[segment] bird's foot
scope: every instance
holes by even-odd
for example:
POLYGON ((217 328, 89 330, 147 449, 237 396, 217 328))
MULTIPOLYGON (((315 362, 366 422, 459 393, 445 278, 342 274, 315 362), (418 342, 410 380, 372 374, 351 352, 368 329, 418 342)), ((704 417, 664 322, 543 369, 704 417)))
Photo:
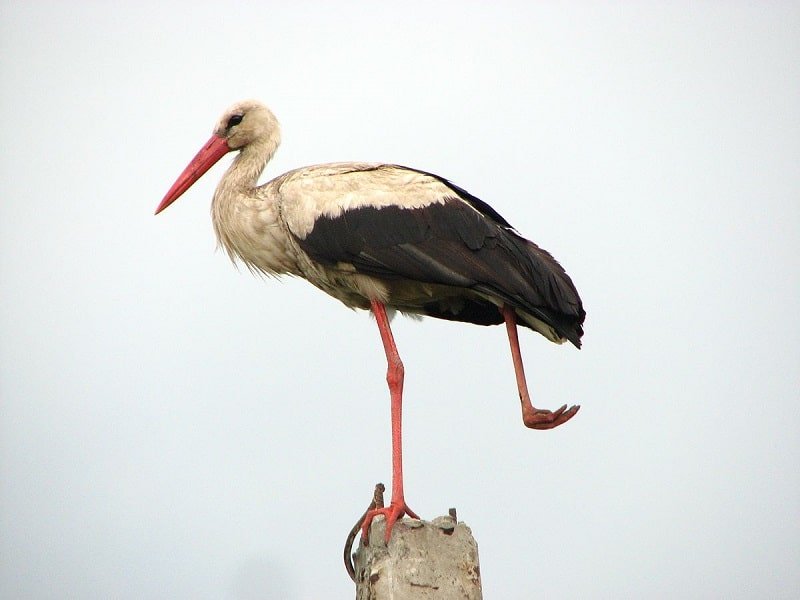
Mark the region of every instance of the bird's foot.
POLYGON ((364 518, 361 529, 362 540, 366 546, 369 542, 369 530, 374 517, 382 514, 386 518, 385 541, 388 545, 393 527, 397 520, 406 515, 415 519, 419 518, 407 505, 403 499, 399 501, 392 500, 388 507, 371 509, 367 512, 364 518))
POLYGON ((528 409, 523 409, 523 422, 526 427, 539 430, 545 430, 554 428, 565 423, 573 417, 578 411, 581 406, 575 405, 568 409, 566 404, 555 411, 551 411, 546 409, 538 409, 534 408, 528 409))

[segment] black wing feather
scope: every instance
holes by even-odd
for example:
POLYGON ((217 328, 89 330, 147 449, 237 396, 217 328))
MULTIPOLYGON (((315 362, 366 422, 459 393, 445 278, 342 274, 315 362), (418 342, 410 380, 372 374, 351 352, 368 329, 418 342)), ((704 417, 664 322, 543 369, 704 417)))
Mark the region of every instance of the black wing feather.
MULTIPOLYGON (((491 296, 524 310, 553 327, 564 337, 579 347, 584 313, 579 296, 569 277, 551 255, 517 234, 501 216, 482 202, 480 211, 473 202, 465 203, 465 199, 453 198, 443 203, 412 209, 394 206, 351 209, 334 218, 323 216, 318 218, 312 231, 303 239, 298 239, 301 248, 315 260, 328 265, 351 263, 358 272, 386 280, 410 280, 470 289, 491 296)), ((457 314, 444 311, 435 303, 425 307, 426 313, 435 317, 484 324, 496 324, 502 322, 498 309, 489 302, 472 296, 457 314)))

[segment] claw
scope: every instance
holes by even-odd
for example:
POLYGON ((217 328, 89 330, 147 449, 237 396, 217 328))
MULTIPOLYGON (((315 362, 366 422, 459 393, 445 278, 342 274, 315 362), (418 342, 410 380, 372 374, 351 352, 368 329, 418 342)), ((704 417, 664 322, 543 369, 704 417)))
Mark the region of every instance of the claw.
POLYGON ((388 545, 393 527, 397 520, 406 515, 415 519, 419 518, 404 502, 400 503, 391 502, 388 507, 371 509, 365 516, 361 529, 362 539, 365 545, 369 545, 369 530, 374 517, 382 514, 386 520, 385 541, 388 545))
POLYGON ((572 406, 567 411, 567 404, 554 411, 543 409, 535 409, 532 411, 524 411, 523 418, 524 425, 530 428, 540 430, 545 430, 554 428, 565 423, 573 417, 578 411, 580 406, 572 406))

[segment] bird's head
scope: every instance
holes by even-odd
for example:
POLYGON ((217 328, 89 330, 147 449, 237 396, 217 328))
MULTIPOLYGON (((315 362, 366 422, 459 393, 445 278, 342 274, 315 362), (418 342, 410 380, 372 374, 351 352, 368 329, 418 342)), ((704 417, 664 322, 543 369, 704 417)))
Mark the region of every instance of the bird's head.
POLYGON ((246 100, 231 106, 219 119, 214 129, 214 136, 226 140, 229 150, 238 150, 254 143, 271 139, 279 139, 280 129, 276 118, 266 106, 255 100, 246 100))
POLYGON ((235 104, 228 109, 217 122, 211 137, 187 166, 164 197, 155 212, 156 215, 176 200, 206 172, 228 152, 258 147, 267 161, 272 156, 280 141, 280 128, 277 120, 271 111, 263 104, 254 100, 246 100, 235 104))

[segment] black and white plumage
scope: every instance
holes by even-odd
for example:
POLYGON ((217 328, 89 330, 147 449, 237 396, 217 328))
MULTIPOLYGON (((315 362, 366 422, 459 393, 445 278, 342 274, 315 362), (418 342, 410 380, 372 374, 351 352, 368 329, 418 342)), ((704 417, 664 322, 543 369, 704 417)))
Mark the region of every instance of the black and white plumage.
MULTIPOLYGON (((297 236, 299 247, 317 263, 333 270, 344 269, 378 279, 386 291, 386 304, 404 312, 484 325, 495 325, 504 322, 497 306, 507 304, 516 308, 523 324, 541 333, 554 342, 569 340, 579 348, 583 316, 580 299, 570 279, 552 256, 521 236, 492 208, 451 183, 428 174, 393 165, 366 165, 351 173, 363 177, 365 186, 382 172, 392 177, 420 177, 435 195, 427 204, 375 206, 371 204, 343 211, 335 216, 321 214, 315 218, 313 229, 303 237, 297 236)), ((344 302, 367 309, 367 302, 352 297, 344 302)))
POLYGON ((517 322, 558 343, 568 341, 580 348, 585 313, 579 296, 567 273, 549 253, 519 235, 505 219, 489 205, 441 177, 426 172, 390 164, 356 163, 332 163, 293 170, 257 187, 257 180, 280 143, 280 128, 273 114, 260 102, 248 101, 232 106, 219 121, 210 140, 187 167, 159 205, 157 213, 167 207, 228 151, 239 152, 219 184, 212 201, 212 217, 218 240, 231 257, 264 274, 300 276, 352 308, 370 309, 375 314, 387 354, 392 402, 393 446, 393 497, 389 508, 374 510, 365 523, 365 530, 375 513, 387 515, 387 540, 395 519, 410 512, 403 499, 400 442, 400 410, 403 370, 389 327, 386 308, 412 314, 484 325, 507 324, 525 425, 537 429, 550 429, 567 421, 577 412, 578 406, 551 411, 533 408, 527 391, 516 331, 517 322))

